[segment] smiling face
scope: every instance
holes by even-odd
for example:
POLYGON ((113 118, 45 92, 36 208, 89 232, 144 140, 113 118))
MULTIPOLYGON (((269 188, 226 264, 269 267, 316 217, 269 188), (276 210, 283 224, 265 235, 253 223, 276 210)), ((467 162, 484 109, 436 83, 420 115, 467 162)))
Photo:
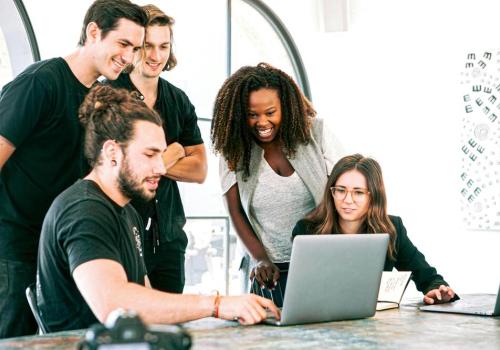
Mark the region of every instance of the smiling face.
POLYGON ((123 18, 118 21, 116 29, 108 32, 103 38, 100 30, 95 23, 88 24, 96 34, 87 36, 90 38, 93 52, 92 56, 97 76, 101 75, 110 80, 115 80, 125 67, 133 62, 135 55, 141 48, 144 37, 145 29, 139 25, 129 20, 123 18))
POLYGON ((264 88, 250 93, 249 100, 249 109, 247 119, 247 124, 258 143, 268 143, 274 141, 279 131, 282 122, 281 103, 277 90, 264 88))
POLYGON ((343 222, 357 223, 361 225, 365 219, 370 205, 370 197, 368 194, 358 197, 363 197, 363 199, 358 198, 356 202, 353 199, 352 191, 358 190, 360 191, 367 191, 367 181, 364 175, 360 172, 356 170, 350 170, 340 175, 334 185, 335 187, 344 188, 347 192, 345 198, 341 200, 334 197, 334 204, 339 216, 339 222, 342 226, 343 222))
POLYGON ((127 198, 148 201, 154 198, 161 177, 166 172, 162 157, 163 152, 166 148, 165 135, 162 127, 146 121, 136 121, 134 127, 134 136, 129 142, 124 154, 118 176, 118 182, 120 190, 127 198))
POLYGON ((171 49, 171 31, 168 25, 161 26, 159 25, 148 26, 146 33, 146 37, 143 51, 143 55, 136 65, 141 75, 146 78, 158 78, 169 60, 171 49))

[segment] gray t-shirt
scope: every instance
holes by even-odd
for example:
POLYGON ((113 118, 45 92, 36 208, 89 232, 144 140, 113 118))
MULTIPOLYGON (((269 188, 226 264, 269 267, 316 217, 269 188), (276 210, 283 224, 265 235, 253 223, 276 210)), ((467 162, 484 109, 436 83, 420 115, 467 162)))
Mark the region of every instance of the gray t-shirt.
MULTIPOLYGON (((309 190, 311 194, 314 198, 317 206, 321 200, 328 176, 333 166, 345 153, 339 141, 329 129, 322 119, 314 118, 312 126, 312 132, 313 140, 308 144, 299 146, 295 157, 289 159, 297 174, 309 190)), ((241 179, 241 173, 232 171, 229 168, 226 160, 222 157, 220 158, 219 169, 220 179, 222 194, 226 194, 229 189, 236 184, 238 188, 240 196, 241 204, 250 222, 251 227, 256 234, 257 226, 256 218, 250 215, 250 208, 256 200, 254 194, 258 178, 257 171, 264 159, 264 151, 257 145, 253 145, 252 156, 251 163, 260 165, 259 166, 251 167, 248 181, 241 179)), ((241 244, 241 239, 237 243, 236 259, 241 258, 246 252, 241 244)), ((296 221, 290 220, 290 225, 294 225, 296 221)))
POLYGON ((290 259, 292 244, 291 235, 294 225, 315 207, 314 198, 296 172, 288 177, 284 177, 277 174, 270 166, 267 161, 263 160, 258 170, 259 174, 257 184, 255 188, 254 199, 250 207, 250 214, 256 223, 254 229, 262 243, 270 259, 275 263, 288 262, 290 259))

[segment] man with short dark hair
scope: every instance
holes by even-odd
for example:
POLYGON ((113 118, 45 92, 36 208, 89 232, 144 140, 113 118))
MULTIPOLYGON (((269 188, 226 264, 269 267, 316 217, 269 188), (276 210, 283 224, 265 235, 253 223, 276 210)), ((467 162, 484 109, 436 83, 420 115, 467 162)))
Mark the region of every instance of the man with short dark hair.
POLYGON ((111 311, 117 308, 130 309, 138 313, 146 323, 176 323, 211 316, 227 319, 237 319, 245 325, 259 322, 266 317, 266 307, 279 319, 279 312, 271 301, 254 295, 234 296, 211 296, 170 294, 150 288, 142 256, 142 222, 130 203, 130 199, 146 201, 154 198, 161 177, 166 172, 162 156, 167 147, 161 120, 157 113, 122 89, 118 90, 104 85, 93 88, 85 99, 80 110, 80 118, 85 128, 85 154, 93 168, 89 175, 72 185, 55 199, 45 218, 42 229, 38 259, 37 288, 38 307, 49 332, 85 328, 99 321, 104 322, 111 311))
POLYGON ((88 166, 83 158, 81 148, 81 128, 77 116, 78 109, 89 89, 101 74, 109 79, 116 79, 125 66, 131 63, 136 51, 142 46, 147 18, 145 12, 138 6, 127 0, 96 0, 90 7, 85 18, 79 47, 70 55, 37 62, 27 68, 11 82, 4 86, 0 99, 0 338, 32 334, 37 328, 24 294, 26 287, 35 281, 37 250, 42 221, 53 199, 76 180, 87 172, 88 166))

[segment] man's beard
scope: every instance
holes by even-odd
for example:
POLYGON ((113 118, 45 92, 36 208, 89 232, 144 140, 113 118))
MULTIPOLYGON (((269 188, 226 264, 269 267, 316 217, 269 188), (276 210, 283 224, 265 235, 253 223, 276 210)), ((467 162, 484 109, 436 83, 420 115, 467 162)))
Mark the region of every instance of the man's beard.
POLYGON ((142 184, 134 175, 130 168, 126 157, 124 159, 118 175, 118 182, 119 188, 122 194, 134 201, 144 202, 148 202, 153 199, 156 193, 155 191, 152 192, 148 191, 141 186, 142 184))

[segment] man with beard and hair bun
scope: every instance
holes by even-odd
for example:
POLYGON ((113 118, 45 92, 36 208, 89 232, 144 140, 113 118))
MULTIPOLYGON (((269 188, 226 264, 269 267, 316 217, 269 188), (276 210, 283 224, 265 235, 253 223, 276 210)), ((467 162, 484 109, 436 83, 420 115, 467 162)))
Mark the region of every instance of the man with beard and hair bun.
POLYGON ((86 328, 99 321, 103 322, 111 311, 120 308, 134 310, 147 323, 177 323, 212 316, 227 319, 238 319, 241 324, 258 323, 266 317, 266 307, 279 319, 279 312, 271 301, 255 295, 233 296, 213 296, 173 294, 152 289, 148 280, 142 254, 142 221, 130 203, 131 199, 147 201, 154 198, 161 177, 166 172, 162 156, 167 147, 161 119, 158 114, 125 90, 116 90, 106 84, 92 89, 81 106, 79 116, 85 131, 84 153, 93 170, 83 179, 78 181, 57 197, 50 208, 43 222, 38 259, 37 284, 37 300, 41 316, 49 331, 56 331, 86 328))

